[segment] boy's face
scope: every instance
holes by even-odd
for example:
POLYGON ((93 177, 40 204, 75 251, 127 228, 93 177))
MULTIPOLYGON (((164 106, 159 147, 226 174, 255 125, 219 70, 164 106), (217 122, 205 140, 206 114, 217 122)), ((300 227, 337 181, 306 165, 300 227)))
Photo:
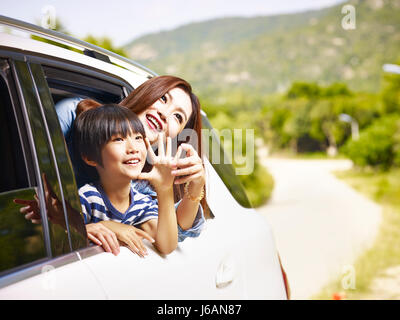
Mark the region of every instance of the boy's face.
POLYGON ((96 167, 101 178, 113 179, 124 178, 131 180, 136 179, 144 167, 147 153, 146 145, 142 135, 139 133, 133 133, 125 137, 118 135, 113 136, 103 147, 101 151, 102 161, 103 165, 101 166, 97 164, 96 167))

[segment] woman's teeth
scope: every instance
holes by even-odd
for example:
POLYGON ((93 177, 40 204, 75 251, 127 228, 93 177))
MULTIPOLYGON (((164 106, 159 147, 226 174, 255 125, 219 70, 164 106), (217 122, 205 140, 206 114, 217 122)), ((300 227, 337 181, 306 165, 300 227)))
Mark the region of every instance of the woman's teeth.
POLYGON ((157 131, 161 131, 162 129, 159 123, 154 117, 150 115, 146 115, 147 120, 151 122, 151 123, 157 131))

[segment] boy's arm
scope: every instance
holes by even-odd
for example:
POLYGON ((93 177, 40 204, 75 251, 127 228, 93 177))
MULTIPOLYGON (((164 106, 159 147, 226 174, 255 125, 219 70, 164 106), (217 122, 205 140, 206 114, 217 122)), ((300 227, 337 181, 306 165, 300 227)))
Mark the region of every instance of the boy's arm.
POLYGON ((158 219, 154 245, 161 254, 169 254, 177 247, 178 239, 178 228, 174 202, 173 189, 173 182, 174 178, 171 174, 170 164, 171 158, 171 138, 167 136, 165 152, 164 151, 164 134, 160 132, 158 139, 158 155, 156 156, 147 137, 145 140, 148 147, 148 154, 152 161, 153 167, 151 171, 147 173, 141 173, 138 177, 138 179, 147 179, 153 186, 157 194, 158 206, 158 219))
POLYGON ((140 228, 152 236, 155 240, 154 245, 161 254, 169 254, 177 247, 178 239, 178 233, 177 224, 174 201, 173 200, 173 188, 164 190, 160 190, 157 192, 158 208, 158 219, 152 219, 145 222, 140 225, 140 228))

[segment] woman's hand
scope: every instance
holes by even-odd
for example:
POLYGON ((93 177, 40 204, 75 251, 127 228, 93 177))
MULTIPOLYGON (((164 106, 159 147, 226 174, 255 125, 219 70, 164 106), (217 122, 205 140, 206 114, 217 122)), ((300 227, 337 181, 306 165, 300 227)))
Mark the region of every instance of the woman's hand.
POLYGON ((176 161, 171 164, 172 172, 171 172, 176 178, 174 184, 180 184, 190 182, 191 188, 197 189, 202 189, 205 183, 205 171, 202 160, 199 156, 196 150, 190 144, 182 143, 179 148, 177 154, 176 161), (179 159, 182 150, 186 150, 186 157, 182 159, 179 159))
POLYGON ((156 155, 151 147, 149 140, 147 138, 145 139, 148 149, 148 155, 153 166, 152 170, 148 173, 144 172, 139 175, 137 179, 144 179, 149 181, 158 192, 167 190, 172 189, 175 177, 171 173, 171 167, 172 163, 176 162, 178 158, 178 151, 176 156, 172 158, 172 141, 170 137, 166 137, 166 146, 164 150, 164 133, 160 133, 158 137, 158 155, 156 155))
POLYGON ((155 241, 149 234, 144 231, 133 226, 124 224, 119 222, 111 221, 103 221, 98 224, 104 224, 108 228, 114 232, 118 240, 128 247, 132 251, 142 257, 148 254, 146 247, 142 244, 142 239, 146 239, 152 243, 155 241))
POLYGON ((89 240, 90 240, 96 244, 102 246, 105 251, 108 252, 115 254, 113 255, 118 255, 120 251, 118 241, 115 233, 100 223, 90 223, 86 225, 87 236, 89 240))

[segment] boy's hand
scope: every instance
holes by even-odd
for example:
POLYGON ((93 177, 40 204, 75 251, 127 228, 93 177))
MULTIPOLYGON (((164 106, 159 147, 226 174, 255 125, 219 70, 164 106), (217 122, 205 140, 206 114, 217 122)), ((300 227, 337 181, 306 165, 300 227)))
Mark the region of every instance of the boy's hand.
POLYGON ((39 207, 39 201, 36 195, 34 195, 35 200, 15 199, 13 200, 15 204, 25 205, 24 207, 20 208, 20 212, 25 215, 25 218, 35 224, 40 224, 41 222, 41 217, 39 207))
POLYGON ((146 138, 146 143, 148 147, 148 154, 153 165, 153 167, 151 171, 147 173, 143 172, 138 177, 138 179, 144 179, 149 181, 153 185, 157 192, 168 190, 172 189, 174 181, 175 176, 171 174, 171 169, 172 163, 176 163, 182 151, 180 147, 178 148, 177 153, 173 158, 171 154, 172 152, 172 141, 170 137, 166 137, 166 146, 164 150, 164 133, 160 133, 158 137, 158 155, 156 155, 151 147, 149 140, 146 138))
POLYGON ((100 223, 90 223, 86 225, 87 236, 89 240, 90 240, 96 244, 102 246, 105 251, 108 252, 115 254, 113 255, 118 255, 120 251, 118 241, 115 233, 100 223))
POLYGON ((103 224, 115 233, 117 239, 125 245, 132 251, 142 257, 148 254, 146 247, 142 244, 142 239, 146 239, 152 243, 155 241, 149 234, 144 231, 133 226, 117 222, 111 221, 103 221, 98 224, 103 224))

